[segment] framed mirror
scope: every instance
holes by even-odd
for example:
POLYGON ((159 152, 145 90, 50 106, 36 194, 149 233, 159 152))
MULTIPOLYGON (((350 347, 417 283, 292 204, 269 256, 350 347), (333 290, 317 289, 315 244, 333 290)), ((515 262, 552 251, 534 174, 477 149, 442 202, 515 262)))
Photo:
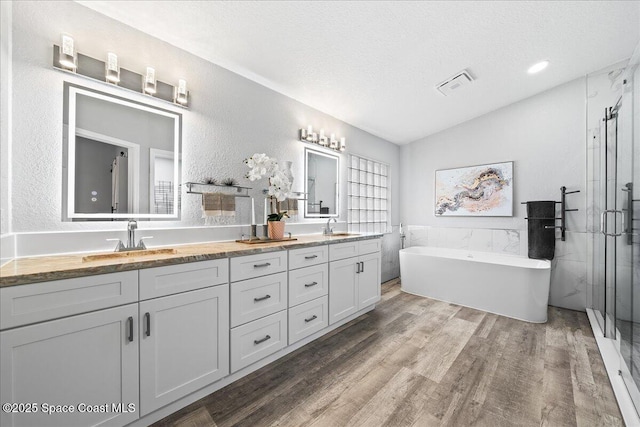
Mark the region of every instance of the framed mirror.
POLYGON ((315 150, 309 148, 305 148, 305 191, 307 200, 305 204, 305 217, 339 217, 339 208, 338 204, 339 200, 338 192, 339 186, 339 156, 315 150))
POLYGON ((76 221, 134 219, 174 220, 179 219, 181 136, 182 117, 179 113, 64 82, 64 86, 63 203, 63 220, 76 221))

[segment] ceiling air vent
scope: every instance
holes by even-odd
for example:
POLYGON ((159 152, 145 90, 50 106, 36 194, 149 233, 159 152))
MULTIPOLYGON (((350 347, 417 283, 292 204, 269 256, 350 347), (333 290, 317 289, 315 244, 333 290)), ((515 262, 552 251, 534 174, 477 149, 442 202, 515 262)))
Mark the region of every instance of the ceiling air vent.
POLYGON ((447 96, 455 92, 459 91, 462 87, 470 84, 473 80, 468 71, 463 69, 462 71, 449 78, 436 86, 436 88, 442 95, 447 96))

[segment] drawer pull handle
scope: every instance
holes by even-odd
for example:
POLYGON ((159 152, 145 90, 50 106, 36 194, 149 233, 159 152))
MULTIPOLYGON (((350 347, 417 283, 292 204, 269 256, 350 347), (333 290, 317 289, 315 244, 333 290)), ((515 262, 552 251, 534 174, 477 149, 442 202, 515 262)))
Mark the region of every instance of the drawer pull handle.
POLYGON ((314 286, 318 284, 318 282, 314 282, 316 281, 303 285, 308 288, 309 287, 310 287, 314 286))
POLYGON ((268 261, 267 263, 259 264, 254 264, 254 268, 269 267, 271 265, 268 261))
POLYGON ((257 302, 269 299, 270 298, 272 297, 268 294, 262 297, 256 298, 254 298, 254 302, 257 302))
POLYGON ((314 315, 309 318, 307 318, 306 317, 305 322, 307 322, 307 323, 312 321, 316 319, 317 319, 317 315, 314 315))
POLYGON ((133 334, 133 317, 129 316, 127 320, 129 329, 128 334, 128 340, 129 342, 133 342, 134 337, 133 334))
POLYGON ((307 260, 314 259, 318 257, 318 255, 312 255, 310 256, 305 256, 306 261, 307 260))
POLYGON ((258 340, 254 340, 254 345, 257 345, 262 343, 270 339, 271 338, 270 335, 267 335, 263 338, 258 340))
POLYGON ((365 270, 364 266, 364 262, 359 263, 361 264, 361 268, 360 272, 364 272, 365 270))
POLYGON ((356 264, 357 268, 356 272, 357 274, 361 272, 360 267, 360 262, 357 262, 356 264))

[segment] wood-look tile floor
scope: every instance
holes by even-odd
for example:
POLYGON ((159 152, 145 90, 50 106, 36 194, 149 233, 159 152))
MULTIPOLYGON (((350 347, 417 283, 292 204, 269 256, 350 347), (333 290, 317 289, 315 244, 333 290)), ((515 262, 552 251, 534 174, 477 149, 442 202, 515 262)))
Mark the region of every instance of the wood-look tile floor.
POLYGON ((532 324, 401 292, 398 280, 384 283, 382 300, 375 310, 236 382, 159 421, 156 426, 469 426, 621 426, 623 422, 585 313, 549 307, 548 324, 532 324))

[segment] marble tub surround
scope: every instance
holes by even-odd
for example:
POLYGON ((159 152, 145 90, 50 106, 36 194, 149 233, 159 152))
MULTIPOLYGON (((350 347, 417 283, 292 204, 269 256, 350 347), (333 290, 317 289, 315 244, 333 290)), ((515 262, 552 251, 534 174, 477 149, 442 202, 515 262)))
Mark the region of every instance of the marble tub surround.
POLYGON ((426 246, 477 251, 526 256, 527 248, 527 239, 526 230, 500 229, 447 228, 443 227, 420 226, 408 225, 407 231, 406 247, 415 246, 426 246))
MULTIPOLYGON (((417 246, 425 246, 497 253, 501 254, 527 256, 528 250, 528 238, 527 231, 523 223, 523 229, 494 229, 438 227, 410 225, 406 228, 406 247, 417 246)), ((587 234, 583 231, 573 231, 569 229, 566 234, 566 241, 562 242, 557 235, 555 257, 552 263, 551 283, 549 301, 549 305, 583 311, 587 308, 587 297, 590 288, 587 278, 587 234)))
POLYGON ((82 257, 87 254, 24 258, 14 259, 0 268, 0 287, 10 286, 72 278, 84 276, 110 273, 200 261, 240 256, 323 245, 354 240, 362 240, 380 238, 382 234, 361 234, 356 236, 329 236, 315 235, 297 236, 297 241, 269 243, 258 245, 248 245, 231 241, 222 241, 175 246, 176 254, 155 254, 124 259, 108 259, 85 262, 82 257))

